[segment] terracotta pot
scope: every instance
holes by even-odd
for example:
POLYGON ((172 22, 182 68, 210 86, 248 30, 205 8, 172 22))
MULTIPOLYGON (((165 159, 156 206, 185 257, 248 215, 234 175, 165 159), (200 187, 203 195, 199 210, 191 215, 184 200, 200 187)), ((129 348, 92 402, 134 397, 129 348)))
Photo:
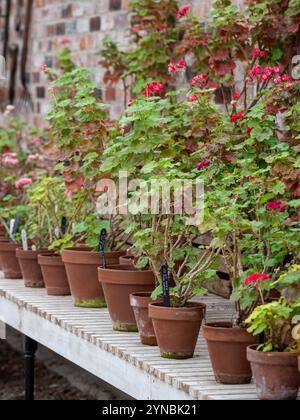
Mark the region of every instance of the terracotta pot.
POLYGON ((137 332, 138 329, 133 310, 130 304, 130 294, 137 292, 144 292, 154 290, 155 284, 155 277, 152 271, 148 270, 138 270, 129 265, 120 265, 116 266, 108 266, 107 269, 98 268, 98 275, 99 281, 102 285, 109 312, 113 323, 113 329, 117 331, 126 331, 137 332))
POLYGON ((160 351, 162 357, 173 359, 185 359, 193 357, 199 333, 203 319, 205 315, 206 306, 203 304, 194 302, 190 302, 188 306, 179 308, 173 307, 166 307, 162 306, 162 303, 153 303, 149 305, 149 316, 152 320, 160 351))
POLYGON ((60 256, 56 255, 42 254, 38 256, 38 262, 41 268, 42 273, 48 295, 59 296, 66 296, 70 295, 70 290, 67 278, 65 267, 60 256))
MULTIPOLYGON (((4 235, 0 235, 0 242, 9 242, 9 239, 4 235)), ((2 264, 1 253, 0 256, 0 270, 2 270, 2 264)))
POLYGON ((25 283, 25 287, 38 288, 44 288, 45 285, 42 273, 41 268, 38 262, 38 255, 46 251, 45 250, 35 251, 29 250, 25 251, 19 247, 16 251, 16 255, 18 259, 21 270, 22 275, 25 283))
POLYGON ((3 271, 4 275, 7 279, 21 279, 22 277, 20 266, 18 260, 16 256, 16 249, 21 245, 13 243, 5 241, 6 242, 0 242, 0 257, 3 271))
POLYGON ((216 322, 204 325, 202 329, 203 335, 207 342, 210 357, 215 376, 216 382, 224 384, 245 384, 251 382, 252 374, 250 363, 247 360, 247 346, 258 343, 258 339, 249 334, 245 329, 239 328, 232 328, 232 323, 228 322, 216 322))
POLYGON ((151 296, 152 292, 146 292, 142 293, 134 293, 130 295, 130 303, 133 309, 141 340, 142 344, 156 346, 157 342, 152 321, 149 317, 149 313, 148 306, 152 301, 151 296))
POLYGON ((299 353, 295 352, 265 352, 255 350, 258 346, 254 345, 247 348, 247 356, 251 366, 256 385, 258 398, 261 400, 295 400, 297 397, 300 385, 300 374, 298 370, 298 359, 299 353))
POLYGON ((122 265, 130 265, 130 266, 134 265, 134 257, 129 255, 126 255, 119 258, 119 264, 122 265))
MULTIPOLYGON (((108 306, 106 304, 102 287, 98 280, 97 268, 103 263, 99 252, 92 252, 87 248, 81 248, 80 250, 72 249, 62 251, 62 258, 65 265, 68 279, 75 307, 81 307, 100 308, 108 306)), ((106 260, 108 265, 119 263, 119 258, 127 253, 124 251, 119 251, 115 252, 105 252, 106 260)))

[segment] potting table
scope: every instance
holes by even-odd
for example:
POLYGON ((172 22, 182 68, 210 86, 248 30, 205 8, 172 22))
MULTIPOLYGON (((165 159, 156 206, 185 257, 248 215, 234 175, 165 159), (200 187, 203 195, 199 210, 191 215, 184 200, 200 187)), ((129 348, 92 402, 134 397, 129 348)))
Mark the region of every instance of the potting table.
MULTIPOLYGON (((5 280, 0 272, 0 319, 26 336, 27 380, 27 398, 33 398, 30 394, 33 366, 32 362, 37 342, 45 346, 129 395, 137 399, 146 400, 160 400, 247 399, 256 399, 256 393, 254 384, 239 386, 226 386, 215 383, 205 342, 200 334, 194 359, 178 361, 161 359, 158 348, 141 345, 137 333, 120 333, 112 331, 110 318, 107 309, 90 309, 74 308, 71 297, 49 297, 44 289, 29 289, 24 287, 22 280, 5 280)), ((224 299, 211 295, 200 299, 207 304, 207 319, 211 321, 219 319, 231 319, 233 311, 232 303, 224 299)))

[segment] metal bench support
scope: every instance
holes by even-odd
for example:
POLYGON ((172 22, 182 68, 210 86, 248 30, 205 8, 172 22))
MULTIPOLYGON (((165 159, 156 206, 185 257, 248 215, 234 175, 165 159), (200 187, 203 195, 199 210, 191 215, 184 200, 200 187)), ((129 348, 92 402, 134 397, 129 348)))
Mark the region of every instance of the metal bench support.
POLYGON ((30 401, 34 400, 34 370, 35 354, 38 347, 38 343, 34 340, 28 337, 29 336, 24 336, 24 361, 25 383, 25 400, 30 401))

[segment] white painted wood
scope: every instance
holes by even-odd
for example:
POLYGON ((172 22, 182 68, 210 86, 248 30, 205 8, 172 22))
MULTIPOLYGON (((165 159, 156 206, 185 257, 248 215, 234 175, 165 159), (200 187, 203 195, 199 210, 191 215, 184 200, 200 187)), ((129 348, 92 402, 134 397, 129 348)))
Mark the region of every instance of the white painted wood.
MULTIPOLYGON (((3 279, 0 272, 0 317, 4 318, 7 324, 34 339, 55 352, 126 393, 137 399, 154 400, 182 400, 237 399, 257 399, 254 384, 239 386, 228 386, 217 384, 214 379, 205 341, 200 334, 194 358, 187 360, 169 360, 161 358, 157 347, 150 347, 141 345, 138 334, 130 333, 121 333, 112 331, 111 323, 107 309, 96 309, 74 308, 71 297, 49 297, 44 289, 25 289, 22 280, 11 280, 3 279)), ((207 320, 231 319, 233 311, 232 304, 224 299, 211 295, 202 299, 207 305, 207 320)))

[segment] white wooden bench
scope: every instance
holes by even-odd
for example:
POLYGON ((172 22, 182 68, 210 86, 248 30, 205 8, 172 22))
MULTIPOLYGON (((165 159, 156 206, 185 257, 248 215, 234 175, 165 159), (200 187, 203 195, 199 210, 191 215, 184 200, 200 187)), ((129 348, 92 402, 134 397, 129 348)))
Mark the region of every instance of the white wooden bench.
MULTIPOLYGON (((140 343, 138 334, 132 333, 119 333, 112 330, 110 318, 107 309, 90 309, 74 308, 71 297, 49 297, 44 289, 33 289, 25 288, 22 280, 5 280, 0 273, 0 315, 7 324, 34 340, 50 349, 136 399, 145 400, 176 400, 237 399, 256 399, 256 393, 254 384, 246 385, 228 386, 217 384, 214 379, 205 342, 200 334, 194 359, 180 361, 164 359, 160 357, 158 348, 145 346, 140 343)), ((208 306, 207 317, 208 321, 231 319, 233 311, 232 304, 225 299, 211 295, 202 299, 208 306)))

